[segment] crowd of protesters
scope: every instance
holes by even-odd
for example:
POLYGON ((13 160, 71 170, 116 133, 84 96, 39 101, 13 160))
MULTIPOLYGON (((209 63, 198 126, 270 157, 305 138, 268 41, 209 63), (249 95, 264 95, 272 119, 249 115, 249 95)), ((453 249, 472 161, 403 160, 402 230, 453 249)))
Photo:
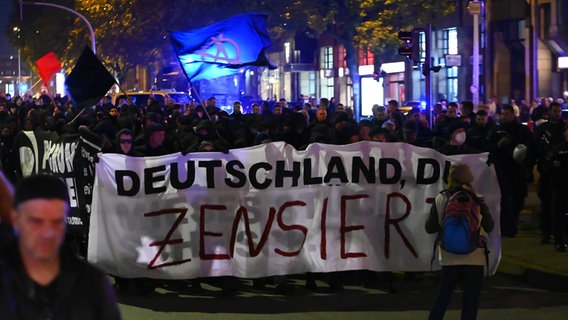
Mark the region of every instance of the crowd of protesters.
POLYGON ((566 247, 564 216, 568 206, 561 196, 568 175, 563 148, 567 138, 561 111, 566 107, 562 99, 541 98, 530 106, 515 103, 499 105, 494 98, 487 104, 476 106, 466 100, 461 103, 439 103, 433 106, 431 118, 427 111, 416 107, 403 114, 397 101, 391 99, 386 106, 373 105, 373 117, 356 121, 352 109, 322 97, 317 104, 289 105, 284 98, 272 103, 252 104, 248 114, 242 113, 243 107, 239 101, 234 101, 231 113, 221 110, 212 96, 202 104, 191 103, 186 105, 177 104, 172 100, 166 100, 164 106, 151 96, 144 107, 122 99, 113 104, 110 96, 103 97, 99 104, 81 113, 65 98, 43 95, 38 98, 0 95, 0 167, 11 181, 16 181, 17 173, 13 139, 20 130, 45 130, 57 136, 76 131, 78 127, 84 126, 104 140, 103 152, 113 152, 136 156, 155 156, 177 152, 186 153, 208 151, 226 152, 230 149, 250 146, 272 141, 283 141, 299 149, 304 149, 313 142, 342 145, 359 141, 404 142, 422 147, 433 148, 446 155, 469 153, 489 152, 496 167, 502 195, 501 212, 501 235, 512 237, 516 235, 516 224, 527 193, 527 184, 533 180, 533 168, 535 164, 540 176, 538 193, 542 201, 541 228, 544 244, 554 239, 558 250, 563 251, 566 247))
POLYGON ((77 132, 81 126, 103 140, 102 152, 126 154, 132 156, 155 156, 178 152, 184 153, 216 151, 220 152, 275 141, 283 141, 297 149, 305 149, 312 143, 343 145, 360 141, 403 142, 421 147, 432 148, 446 155, 489 152, 489 162, 495 166, 501 192, 501 236, 513 237, 517 234, 517 224, 530 183, 534 181, 534 167, 539 172, 538 193, 542 203, 540 218, 543 244, 553 243, 557 251, 566 251, 566 239, 568 200, 563 196, 568 190, 568 128, 563 120, 562 111, 566 106, 563 99, 540 98, 529 105, 522 103, 498 104, 495 98, 488 103, 475 106, 469 101, 434 104, 432 111, 415 107, 404 114, 397 101, 391 99, 386 106, 373 105, 373 116, 356 122, 353 109, 323 97, 316 102, 291 105, 284 99, 250 105, 250 113, 245 114, 240 101, 234 101, 231 113, 218 108, 214 96, 200 104, 192 103, 181 105, 167 99, 163 105, 151 96, 143 107, 121 98, 114 105, 110 96, 103 97, 98 105, 78 111, 66 97, 42 95, 38 98, 0 95, 0 168, 14 184, 18 179, 17 153, 14 149, 14 139, 21 130, 41 130, 57 136, 77 132))

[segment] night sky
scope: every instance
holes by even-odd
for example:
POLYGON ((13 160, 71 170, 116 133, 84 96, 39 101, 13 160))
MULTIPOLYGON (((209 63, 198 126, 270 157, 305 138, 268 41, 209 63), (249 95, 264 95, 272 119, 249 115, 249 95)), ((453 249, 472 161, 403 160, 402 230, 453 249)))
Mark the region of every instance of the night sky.
POLYGON ((17 51, 12 48, 11 47, 7 38, 5 31, 9 23, 9 16, 12 10, 14 0, 0 0, 0 56, 5 56, 14 55, 17 51))

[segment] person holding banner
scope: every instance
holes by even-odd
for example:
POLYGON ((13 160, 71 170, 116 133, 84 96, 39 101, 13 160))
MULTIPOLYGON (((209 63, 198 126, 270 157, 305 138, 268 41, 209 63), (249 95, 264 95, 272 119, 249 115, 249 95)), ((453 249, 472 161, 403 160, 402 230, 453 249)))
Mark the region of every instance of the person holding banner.
MULTIPOLYGON (((442 266, 440 277, 440 285, 436 299, 430 310, 428 320, 443 319, 452 294, 459 281, 463 281, 463 301, 461 319, 476 319, 483 277, 484 267, 488 258, 484 252, 484 248, 478 248, 468 254, 454 254, 438 247, 439 259, 442 266)), ((487 206, 474 190, 471 184, 474 180, 474 175, 467 164, 458 162, 451 166, 448 178, 448 188, 439 193, 436 197, 425 225, 427 232, 431 234, 440 232, 446 206, 452 194, 464 190, 473 197, 479 206, 478 217, 481 221, 481 233, 493 231, 494 221, 487 206)))
POLYGON ((0 313, 3 320, 40 319, 89 319, 112 320, 121 318, 116 297, 106 275, 84 260, 78 258, 71 249, 62 244, 65 236, 66 222, 70 204, 67 187, 63 181, 55 176, 37 175, 24 179, 16 189, 11 217, 16 236, 0 248, 0 313))

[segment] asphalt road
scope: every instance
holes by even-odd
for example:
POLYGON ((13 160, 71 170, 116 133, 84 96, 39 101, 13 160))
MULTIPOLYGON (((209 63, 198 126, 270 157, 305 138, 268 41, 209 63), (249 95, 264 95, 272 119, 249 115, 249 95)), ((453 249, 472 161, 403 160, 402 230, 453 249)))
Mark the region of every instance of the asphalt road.
MULTIPOLYGON (((241 280, 239 290, 236 294, 228 296, 222 294, 220 280, 203 280, 201 289, 193 288, 190 281, 171 281, 155 283, 158 287, 153 292, 146 294, 137 294, 131 285, 131 292, 119 292, 121 311, 124 319, 165 319, 287 319, 425 319, 430 305, 436 293, 437 277, 432 274, 422 274, 407 276, 396 273, 392 288, 394 292, 389 293, 385 281, 381 280, 375 281, 371 288, 362 286, 360 275, 348 272, 345 276, 345 290, 341 292, 330 292, 326 282, 317 280, 318 289, 313 291, 306 288, 304 276, 289 277, 288 282, 293 288, 293 292, 286 294, 278 294, 270 284, 263 290, 254 289, 251 280, 241 280)), ((480 306, 479 319, 543 319, 550 320, 568 318, 568 293, 552 292, 532 287, 509 276, 498 275, 485 281, 480 306)), ((445 319, 459 319, 459 313, 461 294, 459 288, 455 294, 445 319)))

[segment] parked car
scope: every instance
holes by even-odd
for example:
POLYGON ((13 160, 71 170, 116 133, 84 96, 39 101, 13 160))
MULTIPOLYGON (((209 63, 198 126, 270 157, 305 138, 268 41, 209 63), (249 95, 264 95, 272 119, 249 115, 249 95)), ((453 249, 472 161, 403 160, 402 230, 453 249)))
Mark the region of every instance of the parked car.
POLYGON ((405 115, 407 115, 412 109, 412 108, 416 107, 420 108, 420 112, 424 110, 426 105, 424 102, 420 101, 407 101, 398 109, 405 115))
MULTIPOLYGON (((184 105, 194 100, 185 92, 165 91, 130 91, 126 93, 133 101, 135 105, 140 106, 146 106, 148 100, 151 95, 160 103, 165 105, 169 99, 174 100, 178 104, 184 105)), ((112 102, 115 106, 120 99, 125 97, 125 93, 118 93, 112 96, 112 102)))

